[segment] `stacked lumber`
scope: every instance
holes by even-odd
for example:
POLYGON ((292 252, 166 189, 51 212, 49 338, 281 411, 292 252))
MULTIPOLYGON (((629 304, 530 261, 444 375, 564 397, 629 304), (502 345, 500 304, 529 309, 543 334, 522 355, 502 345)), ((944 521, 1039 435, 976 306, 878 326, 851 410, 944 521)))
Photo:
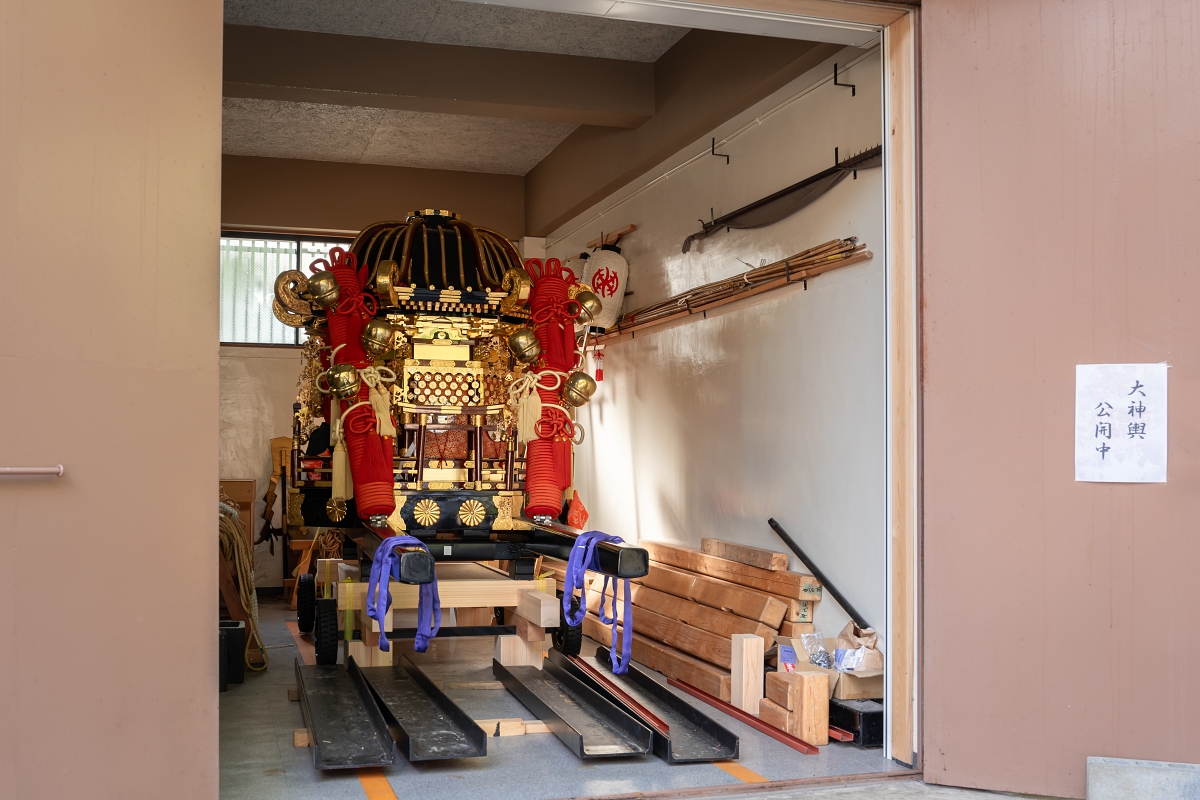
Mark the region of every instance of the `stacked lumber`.
MULTIPOLYGON (((786 554, 707 538, 702 550, 655 542, 640 542, 650 555, 650 572, 630 585, 634 612, 632 654, 635 661, 731 702, 732 638, 742 635, 760 636, 768 649, 782 629, 790 637, 812 630, 813 607, 821 596, 821 584, 810 575, 788 571, 786 554)), ((607 646, 613 634, 600 619, 602 576, 594 576, 587 581, 587 614, 583 633, 607 646)), ((623 593, 615 606, 619 636, 624 636, 623 593)), ((604 604, 605 617, 613 611, 611 590, 604 604)))

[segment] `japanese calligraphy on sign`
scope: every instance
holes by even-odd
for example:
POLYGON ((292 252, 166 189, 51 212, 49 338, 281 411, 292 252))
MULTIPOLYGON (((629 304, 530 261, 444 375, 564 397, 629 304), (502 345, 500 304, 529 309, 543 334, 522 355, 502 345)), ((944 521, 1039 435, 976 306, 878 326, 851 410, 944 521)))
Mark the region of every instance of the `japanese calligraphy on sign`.
POLYGON ((1104 364, 1076 365, 1075 458, 1075 480, 1091 482, 1166 482, 1167 460, 1167 364, 1104 364))

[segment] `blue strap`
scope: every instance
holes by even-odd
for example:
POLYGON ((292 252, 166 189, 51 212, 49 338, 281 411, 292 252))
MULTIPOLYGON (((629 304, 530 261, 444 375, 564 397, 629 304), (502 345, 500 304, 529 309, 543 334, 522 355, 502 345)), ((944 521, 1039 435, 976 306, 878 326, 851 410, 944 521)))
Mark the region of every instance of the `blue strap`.
MULTIPOLYGON (((587 570, 600 571, 596 547, 600 542, 623 543, 622 538, 597 531, 589 531, 579 534, 570 552, 564 584, 563 605, 564 617, 571 626, 581 625, 587 613, 585 587, 587 570), (577 612, 573 615, 571 611, 571 600, 575 595, 576 588, 582 591, 577 612)), ((600 600, 599 616, 602 623, 611 625, 611 641, 609 651, 614 674, 626 674, 631 659, 633 620, 630 581, 624 578, 623 626, 624 630, 619 656, 616 644, 618 619, 617 610, 617 583, 620 579, 605 575, 600 600), (606 615, 605 602, 610 582, 614 585, 610 610, 606 615)))
MULTIPOLYGON (((367 591, 367 616, 380 623, 379 648, 386 653, 391 649, 382 623, 392 602, 389 585, 391 579, 400 580, 400 552, 396 551, 397 546, 428 548, 421 540, 410 536, 396 536, 385 539, 377 549, 372 562, 367 591), (381 582, 385 583, 382 591, 378 591, 381 582), (374 603, 369 602, 374 596, 374 603)), ((418 616, 418 625, 413 648, 418 652, 425 652, 431 639, 437 635, 441 622, 440 598, 435 574, 432 583, 419 585, 418 616)))

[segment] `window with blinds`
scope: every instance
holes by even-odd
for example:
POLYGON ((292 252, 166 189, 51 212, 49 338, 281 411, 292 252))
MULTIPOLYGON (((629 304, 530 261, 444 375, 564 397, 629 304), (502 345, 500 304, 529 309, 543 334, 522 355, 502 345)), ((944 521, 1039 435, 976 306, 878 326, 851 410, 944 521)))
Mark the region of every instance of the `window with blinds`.
POLYGON ((287 270, 300 269, 309 274, 308 266, 316 259, 327 258, 331 247, 348 247, 350 240, 323 240, 276 236, 268 238, 227 233, 220 240, 220 339, 221 343, 299 345, 305 340, 304 331, 281 324, 272 313, 273 288, 276 277, 287 270))

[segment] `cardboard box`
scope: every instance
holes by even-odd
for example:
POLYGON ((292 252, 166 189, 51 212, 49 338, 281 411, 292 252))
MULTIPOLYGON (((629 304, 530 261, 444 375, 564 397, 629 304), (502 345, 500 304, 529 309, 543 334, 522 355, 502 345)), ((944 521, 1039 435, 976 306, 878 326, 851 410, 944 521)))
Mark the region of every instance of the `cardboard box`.
POLYGON ((831 698, 841 700, 878 699, 884 698, 884 672, 880 670, 841 673, 831 698))

